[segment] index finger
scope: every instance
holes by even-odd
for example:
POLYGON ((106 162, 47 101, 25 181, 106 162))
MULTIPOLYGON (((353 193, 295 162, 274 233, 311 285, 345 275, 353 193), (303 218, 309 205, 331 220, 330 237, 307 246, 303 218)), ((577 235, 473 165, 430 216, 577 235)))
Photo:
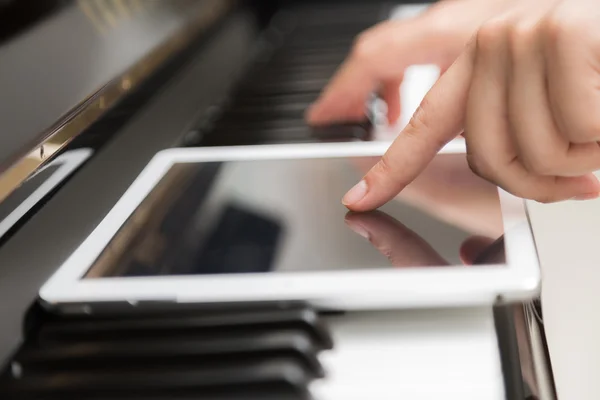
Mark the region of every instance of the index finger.
POLYGON ((363 179, 344 196, 342 203, 354 211, 364 211, 376 208, 393 198, 425 168, 441 148, 462 131, 463 127, 467 101, 473 67, 474 52, 470 44, 467 49, 437 82, 427 94, 407 126, 396 139, 378 163, 367 173, 363 179))

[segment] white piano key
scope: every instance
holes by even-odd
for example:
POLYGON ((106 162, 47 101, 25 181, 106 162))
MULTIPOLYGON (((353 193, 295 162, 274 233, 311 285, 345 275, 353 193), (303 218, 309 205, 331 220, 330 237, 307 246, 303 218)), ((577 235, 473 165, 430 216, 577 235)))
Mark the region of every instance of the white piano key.
POLYGON ((490 309, 448 310, 429 311, 403 311, 360 314, 345 316, 331 322, 331 329, 335 343, 335 350, 322 354, 321 359, 327 371, 327 377, 314 383, 311 389, 317 400, 388 399, 500 400, 504 398, 503 381, 492 312, 490 309))

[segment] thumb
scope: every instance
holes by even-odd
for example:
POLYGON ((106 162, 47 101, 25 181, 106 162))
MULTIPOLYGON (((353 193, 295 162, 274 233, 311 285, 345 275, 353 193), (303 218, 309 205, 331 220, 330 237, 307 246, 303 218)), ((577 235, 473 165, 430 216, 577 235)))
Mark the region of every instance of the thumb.
POLYGON ((441 148, 462 131, 473 64, 473 52, 470 45, 467 49, 438 81, 427 94, 408 125, 399 135, 378 163, 367 173, 363 179, 344 196, 342 203, 354 211, 364 211, 376 208, 387 202, 396 195, 418 175, 429 163, 441 148))

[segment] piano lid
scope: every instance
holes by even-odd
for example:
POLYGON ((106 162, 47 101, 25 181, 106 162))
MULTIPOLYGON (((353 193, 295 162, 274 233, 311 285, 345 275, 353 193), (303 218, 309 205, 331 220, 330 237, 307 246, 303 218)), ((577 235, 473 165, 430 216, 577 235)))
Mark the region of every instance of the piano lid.
MULTIPOLYGON (((136 0, 96 1, 61 1, 60 7, 49 10, 32 24, 13 30, 0 43, 0 86, 2 90, 0 101, 0 201, 4 199, 58 150, 76 136, 125 95, 131 91, 166 60, 185 46, 197 33, 210 26, 230 7, 233 1, 206 0, 142 1, 136 0)), ((10 2, 2 9, 9 10, 10 2)))

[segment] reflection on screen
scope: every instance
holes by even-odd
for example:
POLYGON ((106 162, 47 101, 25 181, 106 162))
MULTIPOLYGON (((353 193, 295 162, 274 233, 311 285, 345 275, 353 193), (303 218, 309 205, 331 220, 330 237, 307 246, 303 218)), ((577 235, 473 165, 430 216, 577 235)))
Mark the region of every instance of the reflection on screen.
MULTIPOLYGON (((88 272, 85 278, 172 275, 190 275, 419 267, 461 265, 461 246, 471 235, 489 232, 490 242, 502 234, 499 201, 496 189, 473 175, 459 160, 454 173, 450 166, 452 155, 439 155, 440 165, 434 165, 403 192, 402 196, 371 213, 350 213, 341 205, 340 200, 348 188, 358 181, 374 160, 370 158, 352 158, 267 160, 178 164, 173 166, 125 223, 88 272)), ((496 258, 501 260, 505 249, 496 246, 496 258)))

